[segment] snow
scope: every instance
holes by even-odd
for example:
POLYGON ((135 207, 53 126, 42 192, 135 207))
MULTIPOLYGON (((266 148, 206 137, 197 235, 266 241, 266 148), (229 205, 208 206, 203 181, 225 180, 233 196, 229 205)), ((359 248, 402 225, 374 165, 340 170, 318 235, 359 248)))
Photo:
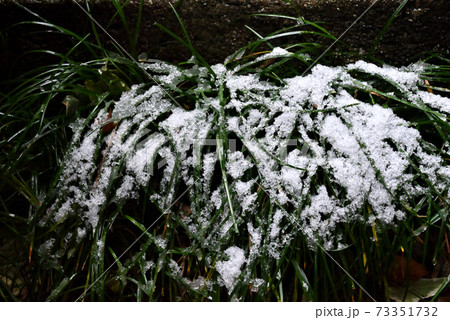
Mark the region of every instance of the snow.
POLYGON ((151 261, 146 261, 144 265, 143 272, 145 273, 151 269, 155 267, 155 265, 154 261, 153 261, 149 260, 151 261))
POLYGON ((251 222, 249 222, 247 226, 250 237, 250 245, 249 262, 250 262, 258 257, 260 253, 259 251, 262 241, 263 237, 261 228, 255 228, 251 222))
MULTIPOLYGON (((139 185, 144 185, 148 180, 152 174, 154 169, 154 160, 156 156, 156 153, 162 146, 166 141, 165 135, 160 134, 154 134, 146 140, 141 149, 135 151, 135 153, 129 156, 127 163, 126 163, 128 170, 134 174, 136 181, 139 185)), ((128 188, 133 184, 129 177, 129 179, 123 182, 127 182, 127 184, 123 186, 129 192, 132 188, 128 188)), ((119 196, 125 197, 125 189, 119 196)))
POLYGON ((417 93, 417 98, 422 101, 426 104, 432 107, 437 109, 441 112, 445 113, 450 116, 450 99, 439 95, 427 92, 422 91, 417 93))
MULTIPOLYGON (((208 153, 204 155, 203 160, 203 187, 205 191, 205 192, 209 193, 210 189, 210 183, 214 173, 214 167, 217 161, 217 157, 216 157, 215 153, 208 153)), ((217 207, 218 208, 220 207, 220 203, 217 207)))
POLYGON ((182 270, 181 266, 178 265, 175 260, 170 260, 169 265, 169 269, 170 267, 171 271, 175 276, 180 277, 182 276, 182 270))
POLYGON ((101 258, 103 254, 104 248, 104 242, 102 240, 98 240, 96 243, 97 247, 97 258, 100 259, 101 259, 101 258))
POLYGON ((227 171, 235 180, 240 178, 244 175, 245 171, 253 167, 253 165, 249 160, 245 159, 243 153, 239 151, 231 152, 230 150, 228 153, 227 161, 228 160, 226 164, 227 171))
POLYGON ((241 275, 241 269, 246 261, 245 257, 245 253, 243 249, 234 246, 225 250, 224 254, 228 256, 229 259, 224 261, 218 261, 216 264, 216 269, 220 276, 229 293, 233 290, 236 283, 237 278, 241 275))
POLYGON ((234 186, 234 189, 241 204, 241 207, 243 212, 248 211, 253 211, 254 209, 254 204, 256 200, 257 196, 255 192, 252 195, 251 189, 255 181, 251 180, 247 182, 237 181, 234 186))
MULTIPOLYGON (((212 67, 218 78, 213 78, 206 68, 194 65, 189 70, 161 62, 143 65, 147 70, 154 74, 163 87, 174 91, 184 79, 195 77, 199 85, 189 90, 198 100, 188 111, 171 100, 160 86, 148 84, 135 85, 116 102, 111 102, 112 118, 117 125, 112 133, 102 134, 101 127, 107 116, 108 108, 99 111, 95 119, 79 119, 72 124, 73 141, 66 155, 58 186, 62 196, 51 204, 43 224, 62 223, 70 217, 78 217, 79 223, 73 231, 78 242, 92 235, 100 222, 100 216, 108 203, 122 204, 131 198, 137 198, 157 174, 160 179, 156 190, 148 199, 163 210, 177 216, 176 207, 172 205, 181 191, 176 188, 184 184, 187 188, 191 213, 182 217, 188 231, 193 235, 192 248, 202 248, 211 265, 216 261, 217 281, 231 293, 240 275, 256 291, 265 281, 247 274, 248 266, 262 256, 276 260, 285 246, 301 232, 312 245, 320 241, 327 249, 344 247, 337 229, 338 225, 352 222, 395 224, 406 216, 398 204, 414 207, 418 197, 429 197, 430 185, 416 178, 418 173, 411 163, 415 164, 433 187, 443 195, 449 195, 450 171, 439 155, 432 154, 415 126, 381 105, 362 102, 353 96, 354 90, 375 90, 373 83, 363 82, 353 75, 355 71, 372 75, 393 83, 399 89, 389 95, 408 101, 419 109, 429 110, 446 121, 450 110, 450 99, 427 91, 420 76, 426 66, 422 63, 400 68, 380 66, 361 61, 341 67, 314 66, 308 75, 288 78, 282 86, 261 80, 258 73, 244 75, 221 64, 212 67), (245 247, 234 242, 236 235, 218 161, 215 144, 223 129, 238 140, 229 144, 243 146, 235 150, 226 150, 225 169, 238 229, 249 240, 245 247), (228 90, 229 100, 223 105, 217 97, 220 85, 228 90), (264 201, 270 201, 270 214, 261 217, 261 213, 264 201), (370 217, 363 215, 367 205, 371 208, 370 217)), ((213 288, 213 278, 204 286, 205 279, 200 277, 189 282, 193 288, 213 288)), ((285 49, 277 48, 263 56, 259 60, 290 55, 285 49)), ((160 252, 167 250, 167 240, 156 234, 155 244, 160 252)), ((172 271, 179 275, 179 266, 173 261, 168 263, 172 271)), ((42 250, 50 248, 50 242, 42 250)))
POLYGON ((214 206, 216 210, 220 208, 222 205, 222 197, 221 190, 217 189, 219 190, 215 190, 211 195, 211 201, 214 206))
POLYGON ((257 278, 250 281, 251 287, 251 291, 254 292, 258 292, 260 288, 262 288, 265 282, 264 280, 260 278, 257 278))
POLYGON ((348 70, 356 70, 363 71, 370 74, 375 75, 393 82, 405 89, 416 88, 418 82, 421 82, 419 77, 420 73, 424 71, 424 64, 420 63, 414 64, 408 67, 404 67, 399 69, 389 66, 379 67, 371 63, 363 61, 359 61, 355 63, 347 66, 348 70))
POLYGON ((283 216, 283 214, 281 210, 277 210, 274 215, 273 217, 273 221, 271 225, 270 232, 270 238, 275 238, 279 236, 280 229, 279 225, 283 216))
POLYGON ((54 248, 56 240, 53 238, 47 240, 42 244, 41 244, 38 250, 41 254, 50 255, 53 248, 54 248))
POLYGON ((188 281, 191 283, 189 283, 192 288, 196 290, 201 290, 206 287, 206 288, 211 289, 212 286, 211 281, 207 281, 204 277, 200 276, 198 278, 192 281, 188 281))

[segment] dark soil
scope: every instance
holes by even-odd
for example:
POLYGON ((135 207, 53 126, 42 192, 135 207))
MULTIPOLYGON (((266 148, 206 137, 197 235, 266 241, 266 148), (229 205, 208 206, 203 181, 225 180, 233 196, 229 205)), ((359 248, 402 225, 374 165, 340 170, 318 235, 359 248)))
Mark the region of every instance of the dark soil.
MULTIPOLYGON (((295 16, 301 16, 310 21, 318 22, 332 34, 338 38, 371 4, 373 0, 293 0, 290 4, 282 0, 223 0, 213 1, 182 0, 172 1, 184 23, 198 52, 202 54, 209 63, 221 62, 236 50, 256 39, 255 35, 244 26, 250 26, 261 35, 266 35, 283 27, 292 25, 293 20, 252 16, 258 13, 272 13, 295 16)), ((433 50, 443 52, 448 51, 450 40, 450 0, 410 0, 394 21, 375 51, 374 56, 387 63, 395 65, 404 65, 417 60, 428 52, 433 50)), ((16 74, 57 59, 47 54, 25 54, 31 50, 51 50, 61 53, 67 52, 75 43, 66 36, 53 32, 48 32, 48 28, 28 24, 11 27, 15 23, 39 19, 17 5, 11 0, 0 2, 0 30, 2 30, 0 58, 0 71, 3 78, 8 74, 16 74)), ((155 22, 162 24, 181 36, 181 29, 168 1, 158 0, 145 0, 142 23, 136 54, 146 52, 149 57, 175 62, 186 60, 191 56, 189 51, 155 26, 155 22)), ((344 44, 362 54, 369 52, 377 36, 402 0, 379 0, 341 39, 344 44)), ((48 1, 18 0, 25 6, 53 24, 67 28, 82 36, 91 33, 89 39, 94 42, 91 25, 86 15, 70 0, 48 1)), ((111 20, 115 11, 109 0, 91 1, 92 14, 126 50, 131 50, 129 39, 118 16, 111 20)), ((138 0, 133 0, 125 9, 130 26, 134 26, 138 15, 138 0)), ((289 42, 319 41, 326 45, 331 44, 331 40, 327 39, 296 36, 289 38, 289 42)), ((99 31, 103 44, 107 48, 114 49, 110 40, 103 32, 99 31)), ((356 59, 345 55, 345 60, 356 59)))

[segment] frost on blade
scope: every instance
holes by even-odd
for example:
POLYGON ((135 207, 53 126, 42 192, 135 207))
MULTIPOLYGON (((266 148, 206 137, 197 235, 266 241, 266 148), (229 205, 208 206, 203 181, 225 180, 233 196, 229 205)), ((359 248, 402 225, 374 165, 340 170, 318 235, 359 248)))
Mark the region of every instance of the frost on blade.
MULTIPOLYGON (((73 140, 67 153, 57 187, 58 191, 41 224, 51 226, 65 223, 73 228, 69 234, 59 235, 63 239, 42 247, 41 254, 51 244, 66 252, 71 244, 91 239, 104 225, 113 208, 121 208, 129 202, 152 203, 156 209, 146 222, 165 214, 148 232, 152 246, 162 257, 175 251, 191 263, 204 264, 205 274, 189 275, 182 260, 161 259, 157 264, 190 288, 211 295, 222 286, 230 293, 237 284, 244 284, 255 292, 269 280, 251 272, 263 261, 276 261, 297 236, 302 235, 310 245, 320 244, 327 249, 344 247, 339 232, 343 224, 353 223, 395 225, 421 200, 438 193, 443 202, 449 194, 450 171, 440 155, 433 151, 436 147, 448 153, 450 145, 435 146, 417 131, 416 125, 401 117, 399 112, 363 98, 375 92, 378 80, 393 89, 386 99, 407 102, 406 106, 425 112, 445 121, 449 111, 449 99, 426 91, 419 76, 426 66, 421 64, 405 68, 381 67, 362 61, 342 67, 315 66, 308 75, 284 79, 280 86, 256 73, 241 74, 220 64, 211 67, 218 77, 213 77, 206 68, 196 65, 187 70, 161 62, 143 65, 161 85, 136 85, 110 105, 116 127, 111 133, 103 134, 101 124, 107 116, 107 109, 101 110, 94 119, 80 119, 72 124, 73 140), (217 138, 230 148, 223 153, 224 163, 218 161, 217 138), (170 98, 168 92, 179 96, 177 102, 170 98), (226 96, 219 101, 219 92, 226 96), (239 232, 235 233, 234 219, 239 232)), ((288 51, 278 48, 258 60, 290 56, 288 51)))

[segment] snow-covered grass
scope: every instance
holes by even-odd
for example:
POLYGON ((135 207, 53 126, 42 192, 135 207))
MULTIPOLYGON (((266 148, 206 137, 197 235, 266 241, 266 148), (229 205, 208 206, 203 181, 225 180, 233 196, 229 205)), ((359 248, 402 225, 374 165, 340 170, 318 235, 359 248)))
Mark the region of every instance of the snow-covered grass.
MULTIPOLYGON (((129 232, 140 241, 129 250, 135 254, 112 269, 110 281, 129 278, 140 298, 161 299, 164 277, 176 284, 178 295, 169 299, 188 299, 191 295, 213 300, 230 299, 245 300, 253 296, 264 300, 274 295, 280 300, 284 294, 282 284, 289 279, 286 273, 293 254, 305 255, 304 251, 345 250, 359 242, 349 234, 357 227, 372 233, 368 246, 378 245, 379 233, 404 228, 404 223, 417 216, 424 226, 436 219, 445 221, 447 217, 450 174, 444 155, 449 155, 448 123, 450 100, 426 87, 422 74, 436 70, 435 66, 420 62, 403 68, 381 67, 361 61, 340 67, 314 66, 309 74, 273 81, 259 72, 247 73, 239 66, 231 68, 221 64, 211 66, 212 73, 192 60, 190 66, 181 68, 164 62, 143 63, 142 67, 153 76, 159 85, 139 84, 124 92, 118 101, 109 103, 93 117, 77 119, 71 126, 73 138, 63 163, 52 201, 39 225, 53 230, 38 250, 43 257, 52 258, 55 266, 63 266, 62 261, 75 258, 75 247, 92 243, 91 258, 101 271, 115 260, 104 261, 106 248, 113 254, 115 232, 128 232, 124 229, 109 233, 118 219, 128 221, 138 229, 129 232), (106 133, 102 129, 107 121, 115 123, 114 129, 106 133), (424 117, 433 120, 428 126, 418 124, 424 117), (439 133, 426 138, 421 130, 439 133), (139 212, 140 222, 135 216, 139 212)), ((254 63, 289 57, 291 53, 284 49, 277 48, 255 59, 254 63)), ((109 282, 100 271, 89 281, 103 284, 90 290, 103 290, 109 282)), ((297 279, 301 292, 311 285, 305 276, 297 279)), ((128 287, 126 280, 122 280, 122 290, 128 287)), ((393 254, 399 248, 390 248, 389 254, 393 254)))
MULTIPOLYGON (((30 300, 211 301, 316 301, 320 300, 357 301, 371 300, 365 291, 378 300, 388 300, 389 271, 399 251, 411 258, 421 244, 421 263, 434 263, 440 259, 448 230, 449 162, 449 61, 437 57, 400 68, 359 61, 342 66, 314 64, 313 45, 274 47, 266 41, 283 36, 281 32, 239 51, 224 63, 211 66, 186 42, 195 55, 190 61, 177 65, 151 60, 136 65, 120 56, 78 64, 67 57, 61 64, 36 71, 2 100, 2 150, 6 155, 1 169, 8 186, 2 199, 2 218, 11 230, 25 234, 23 251, 27 254, 21 277, 27 277, 26 294, 30 300), (47 114, 53 100, 64 100, 67 110, 55 116, 47 114), (28 210, 28 216, 10 215, 11 206, 28 210), (270 50, 258 49, 265 42, 270 50), (146 81, 142 69, 152 77, 146 81), (27 199, 25 206, 16 194, 27 199)), ((0 292, 6 301, 16 297, 3 286, 0 292)))

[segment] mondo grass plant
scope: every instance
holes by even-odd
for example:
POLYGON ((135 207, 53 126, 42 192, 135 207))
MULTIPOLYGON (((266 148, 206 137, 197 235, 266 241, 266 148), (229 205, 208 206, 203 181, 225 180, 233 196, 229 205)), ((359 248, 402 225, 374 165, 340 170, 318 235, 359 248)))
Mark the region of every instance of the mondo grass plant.
POLYGON ((331 37, 322 27, 295 17, 295 26, 259 39, 228 58, 224 64, 209 65, 193 47, 183 26, 184 39, 159 25, 191 50, 193 58, 179 65, 154 60, 136 61, 112 54, 78 36, 78 41, 108 56, 87 62, 76 62, 70 58, 71 52, 61 56, 61 63, 33 70, 17 89, 5 94, 1 101, 2 173, 1 220, 20 248, 16 266, 6 259, 0 268, 0 292, 4 300, 99 301, 381 301, 426 298, 437 299, 450 280, 435 277, 433 290, 412 296, 402 288, 417 287, 428 275, 396 277, 395 266, 404 262, 407 271, 418 265, 429 267, 442 259, 448 230, 450 172, 449 113, 450 61, 438 56, 401 68, 361 61, 333 67, 316 62, 317 44, 305 43, 274 47, 270 41, 300 34, 305 26, 313 28, 316 34, 331 37), (48 111, 55 101, 64 103, 66 110, 53 115, 48 111))

